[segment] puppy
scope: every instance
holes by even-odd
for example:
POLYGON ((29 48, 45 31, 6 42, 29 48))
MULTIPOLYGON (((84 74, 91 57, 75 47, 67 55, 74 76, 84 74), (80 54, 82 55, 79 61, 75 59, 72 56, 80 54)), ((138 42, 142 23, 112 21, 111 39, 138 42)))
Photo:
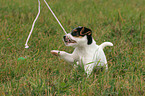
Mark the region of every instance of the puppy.
POLYGON ((96 66, 101 66, 105 67, 105 68, 107 72, 108 67, 106 57, 104 53, 103 48, 107 46, 112 46, 114 45, 110 42, 105 42, 100 45, 97 45, 93 38, 92 37, 92 32, 89 28, 83 27, 78 27, 74 29, 73 28, 72 32, 64 36, 63 35, 63 40, 66 46, 71 46, 75 48, 73 52, 72 54, 71 52, 71 54, 64 51, 53 50, 50 52, 54 55, 58 56, 63 59, 73 64, 74 63, 76 62, 78 65, 82 66, 82 63, 84 68, 84 69, 87 74, 88 77, 96 66))

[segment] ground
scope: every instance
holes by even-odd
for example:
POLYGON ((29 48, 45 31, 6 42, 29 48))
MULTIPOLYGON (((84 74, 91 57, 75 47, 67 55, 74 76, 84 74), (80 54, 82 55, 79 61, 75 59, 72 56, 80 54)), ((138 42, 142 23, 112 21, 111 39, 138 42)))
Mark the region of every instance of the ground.
POLYGON ((43 1, 41 0, 41 13, 37 21, 34 29, 28 44, 30 47, 27 49, 25 49, 25 43, 33 22, 37 14, 38 4, 37 0, 1 0, 0 3, 0 82, 0 95, 10 95, 17 96, 22 95, 26 96, 35 95, 50 95, 71 95, 75 96, 77 95, 88 96, 92 95, 101 96, 144 96, 145 94, 145 26, 145 0, 77 0, 45 0, 47 1, 68 33, 74 28, 80 26, 85 26, 93 30, 93 37, 96 41, 98 45, 105 41, 110 41, 115 45, 112 47, 107 47, 104 49, 107 59, 109 67, 108 73, 100 70, 94 71, 90 78, 86 78, 86 74, 84 72, 82 68, 74 69, 71 65, 64 61, 50 54, 50 51, 54 49, 59 50, 64 50, 71 53, 74 49, 70 47, 66 47, 62 40, 64 33, 43 1), (20 60, 21 57, 26 58, 20 60))

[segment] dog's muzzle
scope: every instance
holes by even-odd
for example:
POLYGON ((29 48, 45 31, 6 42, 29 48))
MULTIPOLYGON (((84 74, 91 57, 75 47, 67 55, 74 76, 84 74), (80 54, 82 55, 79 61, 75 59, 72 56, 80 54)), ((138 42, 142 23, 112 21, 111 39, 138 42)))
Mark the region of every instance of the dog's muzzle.
POLYGON ((78 43, 74 40, 73 40, 66 36, 63 36, 64 41, 66 44, 73 43, 78 43))

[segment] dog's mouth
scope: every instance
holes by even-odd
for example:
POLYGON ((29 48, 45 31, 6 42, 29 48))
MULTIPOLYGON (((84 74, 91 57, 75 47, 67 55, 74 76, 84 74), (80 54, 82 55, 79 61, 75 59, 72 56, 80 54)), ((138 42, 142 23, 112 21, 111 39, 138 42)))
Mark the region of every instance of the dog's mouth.
POLYGON ((76 41, 71 39, 66 36, 63 37, 65 43, 67 44, 72 43, 78 43, 76 41))

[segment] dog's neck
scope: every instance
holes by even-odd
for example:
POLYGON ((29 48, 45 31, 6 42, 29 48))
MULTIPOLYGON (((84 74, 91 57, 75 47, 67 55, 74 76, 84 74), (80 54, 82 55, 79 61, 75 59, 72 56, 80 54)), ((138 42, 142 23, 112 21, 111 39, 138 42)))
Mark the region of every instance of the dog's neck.
POLYGON ((83 53, 90 52, 87 50, 91 50, 95 48, 93 47, 96 47, 96 43, 94 39, 93 39, 91 44, 90 45, 86 44, 81 45, 77 46, 76 47, 75 49, 79 50, 79 52, 83 53))

